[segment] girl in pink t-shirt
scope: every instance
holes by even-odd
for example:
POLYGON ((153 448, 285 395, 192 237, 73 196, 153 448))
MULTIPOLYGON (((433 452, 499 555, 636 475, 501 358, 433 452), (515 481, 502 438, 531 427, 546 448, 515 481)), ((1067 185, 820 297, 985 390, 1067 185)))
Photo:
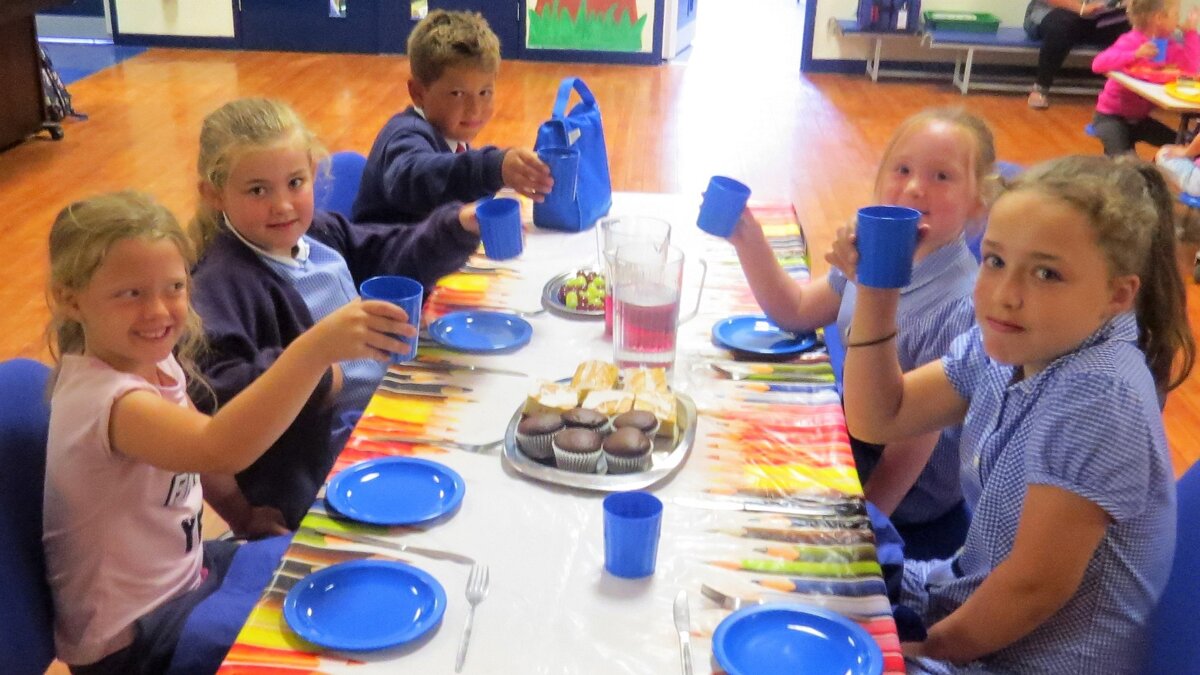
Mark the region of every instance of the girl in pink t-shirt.
MULTIPOLYGON (((1193 8, 1180 26, 1183 39, 1180 43, 1173 39, 1179 17, 1179 0, 1131 0, 1127 12, 1133 28, 1094 58, 1092 70, 1099 74, 1139 67, 1176 67, 1189 74, 1200 68, 1200 38, 1197 34, 1198 9, 1193 8)), ((1111 156, 1132 152, 1135 143, 1140 141, 1160 146, 1173 142, 1176 131, 1150 116, 1154 104, 1110 78, 1099 95, 1092 125, 1095 134, 1103 144, 1105 154, 1111 156)))
POLYGON ((222 575, 231 553, 216 555, 200 537, 201 472, 233 473, 249 465, 282 434, 333 363, 352 358, 387 359, 389 352, 408 348, 388 333, 412 337, 415 331, 400 308, 384 302, 353 302, 334 312, 293 342, 267 371, 211 418, 194 410, 186 395, 192 355, 201 344, 200 321, 189 305, 189 269, 194 262, 190 241, 171 214, 147 196, 128 192, 101 196, 73 204, 60 213, 50 231, 50 297, 53 319, 48 331, 57 363, 53 386, 45 484, 44 537, 48 580, 54 599, 56 650, 75 674, 161 672, 168 666, 188 610, 214 586, 202 583, 210 563, 222 575))

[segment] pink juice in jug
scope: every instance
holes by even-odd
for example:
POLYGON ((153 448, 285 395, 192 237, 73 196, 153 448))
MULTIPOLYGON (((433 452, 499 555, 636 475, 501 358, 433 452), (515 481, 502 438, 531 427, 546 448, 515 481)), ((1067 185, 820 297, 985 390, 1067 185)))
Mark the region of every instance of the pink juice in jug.
POLYGON ((632 298, 617 300, 614 305, 615 343, 614 355, 617 366, 623 368, 640 366, 672 368, 675 356, 677 325, 679 310, 679 296, 669 288, 661 286, 643 286, 632 290, 627 296, 632 298))

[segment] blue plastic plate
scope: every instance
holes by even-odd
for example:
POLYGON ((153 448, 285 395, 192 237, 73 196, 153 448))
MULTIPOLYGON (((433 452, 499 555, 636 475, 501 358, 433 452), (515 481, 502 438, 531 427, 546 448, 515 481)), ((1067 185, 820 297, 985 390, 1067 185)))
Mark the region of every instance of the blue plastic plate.
POLYGON ((781 329, 765 316, 759 315, 742 315, 727 318, 719 321, 712 326, 712 338, 715 343, 726 348, 753 354, 774 355, 783 355, 801 353, 814 347, 817 343, 816 333, 795 334, 781 329))
POLYGON ((429 327, 430 336, 440 344, 455 350, 471 352, 495 352, 515 349, 528 343, 532 334, 532 326, 522 318, 514 314, 488 311, 462 311, 448 314, 434 321, 429 327))
POLYGON ((728 616, 718 625, 713 638, 713 650, 718 663, 730 675, 793 675, 797 673, 841 675, 878 675, 882 672, 883 658, 879 646, 865 630, 842 616, 825 609, 801 604, 768 604, 744 608, 728 616))
POLYGON ((283 613, 290 628, 307 641, 329 649, 360 651, 381 649, 415 640, 440 623, 446 607, 446 595, 441 584, 428 574, 412 566, 395 561, 357 560, 331 565, 307 576, 293 586, 284 600, 283 613))
POLYGON ((461 503, 465 490, 465 485, 460 475, 442 464, 422 459, 403 457, 384 457, 361 462, 344 469, 331 479, 326 490, 326 500, 333 509, 344 516, 360 522, 383 525, 406 525, 427 522, 452 511, 461 503))

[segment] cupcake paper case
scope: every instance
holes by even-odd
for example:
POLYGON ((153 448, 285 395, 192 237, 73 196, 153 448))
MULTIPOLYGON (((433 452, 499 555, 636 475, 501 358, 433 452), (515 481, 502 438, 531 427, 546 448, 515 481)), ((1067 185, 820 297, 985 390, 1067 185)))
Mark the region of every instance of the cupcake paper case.
POLYGON ((602 436, 598 432, 580 428, 566 428, 554 435, 552 444, 554 456, 558 468, 579 473, 595 473, 601 454, 602 436))
POLYGON ((516 438, 519 449, 530 458, 541 461, 550 459, 554 456, 552 441, 554 434, 564 428, 562 417, 556 413, 542 413, 528 416, 519 423, 516 432, 516 438))
POLYGON ((647 470, 651 464, 651 452, 654 446, 651 438, 635 428, 627 427, 615 431, 605 439, 602 447, 609 474, 631 473, 647 470))

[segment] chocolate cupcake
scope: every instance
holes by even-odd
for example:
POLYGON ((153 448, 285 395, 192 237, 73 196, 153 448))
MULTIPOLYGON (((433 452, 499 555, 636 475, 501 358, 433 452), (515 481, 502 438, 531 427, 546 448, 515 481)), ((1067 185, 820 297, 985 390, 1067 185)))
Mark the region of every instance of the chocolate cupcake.
POLYGON ((601 455, 601 447, 603 436, 598 432, 581 428, 565 428, 554 435, 552 444, 555 460, 558 468, 581 473, 595 473, 598 462, 601 455))
POLYGON ((564 424, 570 428, 582 428, 606 434, 609 430, 609 418, 605 415, 595 410, 579 407, 577 407, 562 414, 564 424))
POLYGON ((655 415, 649 411, 639 410, 632 410, 616 416, 612 419, 611 424, 614 431, 624 428, 634 428, 652 439, 659 428, 659 422, 655 415))
POLYGON ((651 452, 653 445, 649 437, 633 427, 625 427, 616 430, 604 440, 602 447, 604 457, 607 464, 609 474, 628 473, 643 471, 649 469, 651 464, 651 452))
POLYGON ((553 435, 564 428, 564 423, 560 414, 556 413, 540 413, 527 416, 519 422, 516 431, 516 439, 518 447, 524 454, 533 459, 540 461, 550 460, 553 456, 552 440, 553 435))

